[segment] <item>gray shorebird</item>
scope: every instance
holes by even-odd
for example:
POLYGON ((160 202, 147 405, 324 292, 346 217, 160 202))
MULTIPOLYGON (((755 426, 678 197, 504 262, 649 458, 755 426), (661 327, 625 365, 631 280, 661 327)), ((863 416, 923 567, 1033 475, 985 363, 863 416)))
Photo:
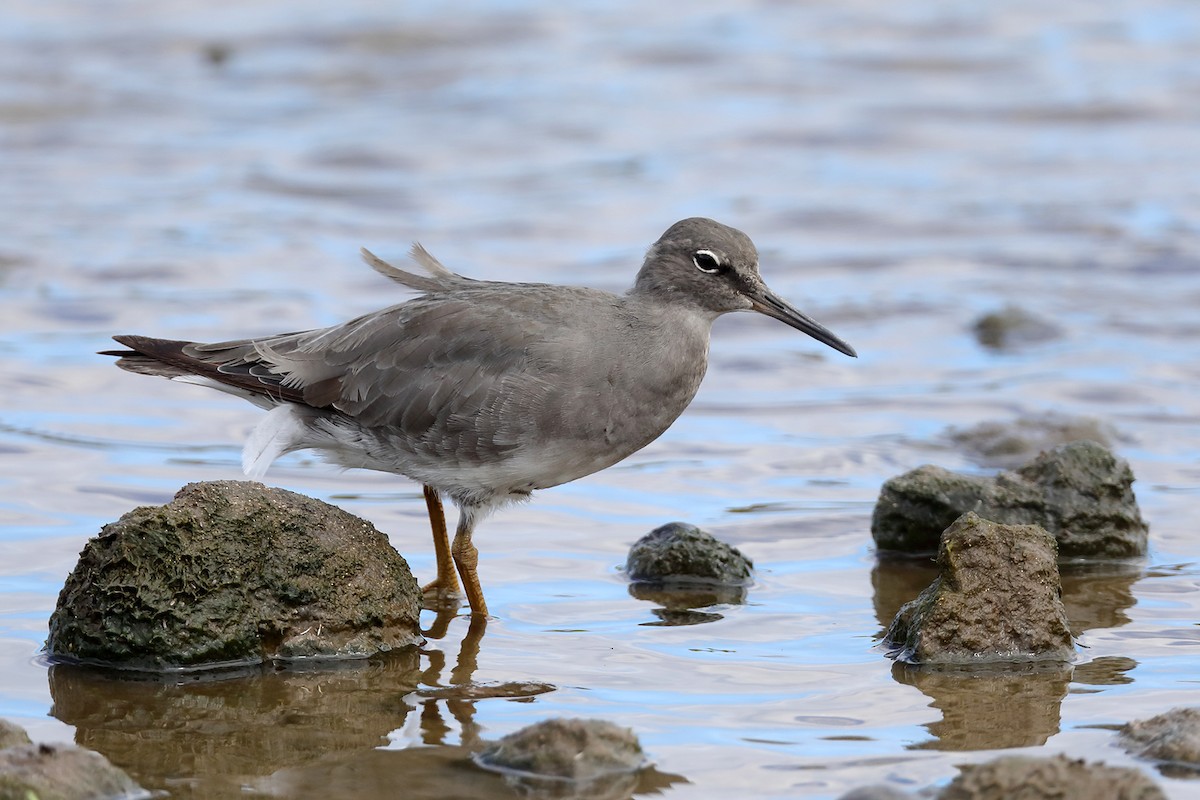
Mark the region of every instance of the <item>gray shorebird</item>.
POLYGON ((437 577, 424 588, 427 600, 444 605, 459 598, 459 576, 473 615, 486 617, 487 608, 477 574, 478 553, 471 540, 476 524, 492 510, 542 489, 572 481, 615 464, 658 438, 693 400, 706 370, 711 325, 723 313, 752 310, 776 319, 851 357, 857 354, 848 344, 773 293, 760 278, 756 248, 746 234, 706 218, 691 218, 675 223, 650 247, 632 288, 622 296, 590 288, 474 280, 452 273, 418 244, 410 256, 426 275, 401 270, 362 250, 365 261, 379 273, 419 293, 410 300, 329 328, 206 344, 122 334, 113 338, 129 350, 107 351, 124 370, 204 385, 241 397, 269 411, 244 443, 243 468, 256 479, 281 455, 307 448, 344 467, 373 469, 407 476, 423 485, 437 556, 437 577), (452 546, 449 540, 440 496, 449 496, 461 513, 452 546))

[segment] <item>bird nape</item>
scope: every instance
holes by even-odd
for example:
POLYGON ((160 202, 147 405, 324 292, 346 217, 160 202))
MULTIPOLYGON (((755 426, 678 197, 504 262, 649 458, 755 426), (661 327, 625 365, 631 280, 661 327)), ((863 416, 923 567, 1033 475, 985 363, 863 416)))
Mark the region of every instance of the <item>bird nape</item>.
POLYGON ((545 284, 480 281, 456 275, 416 244, 411 257, 426 274, 411 273, 363 251, 364 260, 379 273, 418 293, 409 300, 329 328, 208 344, 121 334, 113 338, 128 350, 103 351, 129 371, 204 385, 245 399, 268 411, 244 444, 243 465, 248 475, 259 479, 276 458, 307 448, 344 467, 362 467, 403 475, 423 484, 437 555, 437 577, 424 588, 427 605, 458 605, 460 577, 473 616, 486 617, 487 608, 477 574, 478 553, 471 539, 475 526, 491 510, 542 489, 575 480, 619 462, 660 436, 691 402, 705 373, 711 324, 719 315, 750 310, 772 317, 851 357, 857 354, 847 343, 772 292, 759 275, 757 249, 744 233, 706 218, 689 218, 673 224, 650 248, 632 288, 622 296, 594 289, 545 284), (449 497, 461 511, 453 544, 448 539, 441 498, 449 497))

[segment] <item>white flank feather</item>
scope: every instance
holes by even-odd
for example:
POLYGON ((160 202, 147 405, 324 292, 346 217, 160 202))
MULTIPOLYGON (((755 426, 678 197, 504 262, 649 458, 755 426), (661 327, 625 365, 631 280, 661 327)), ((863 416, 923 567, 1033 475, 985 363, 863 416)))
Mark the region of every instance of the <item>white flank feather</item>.
POLYGON ((242 463, 245 474, 255 480, 260 480, 275 460, 287 453, 304 447, 308 432, 307 422, 300 407, 287 403, 272 408, 251 433, 243 448, 242 463))

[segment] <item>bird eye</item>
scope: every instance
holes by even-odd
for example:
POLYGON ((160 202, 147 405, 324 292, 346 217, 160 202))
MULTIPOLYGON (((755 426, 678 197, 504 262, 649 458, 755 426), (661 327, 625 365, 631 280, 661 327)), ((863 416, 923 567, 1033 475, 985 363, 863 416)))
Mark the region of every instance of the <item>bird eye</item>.
POLYGON ((718 257, 713 252, 706 250, 699 250, 693 256, 693 261, 696 267, 703 272, 711 274, 722 271, 722 266, 718 257))

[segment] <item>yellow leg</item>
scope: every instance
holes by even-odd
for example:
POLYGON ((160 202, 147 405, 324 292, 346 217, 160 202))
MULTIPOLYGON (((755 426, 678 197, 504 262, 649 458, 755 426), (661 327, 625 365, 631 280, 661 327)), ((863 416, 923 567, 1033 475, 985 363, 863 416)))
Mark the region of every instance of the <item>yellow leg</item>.
POLYGON ((459 583, 451 551, 442 502, 436 490, 427 485, 423 487, 432 531, 437 567, 437 577, 422 589, 426 607, 435 608, 445 607, 452 604, 457 607, 459 592, 459 583))
POLYGON ((460 521, 453 544, 452 552, 471 610, 472 616, 476 618, 486 618, 488 613, 486 604, 477 574, 478 552, 471 540, 475 515, 470 507, 460 508, 460 521))

